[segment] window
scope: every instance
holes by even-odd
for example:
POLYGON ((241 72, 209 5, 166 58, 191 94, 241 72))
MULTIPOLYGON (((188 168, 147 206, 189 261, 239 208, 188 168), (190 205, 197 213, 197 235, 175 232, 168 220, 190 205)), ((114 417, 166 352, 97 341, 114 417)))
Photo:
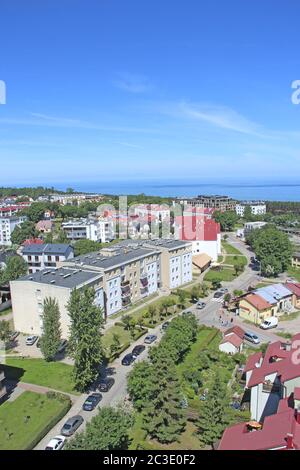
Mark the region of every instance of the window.
POLYGON ((55 261, 58 262, 59 260, 59 256, 55 256, 55 261))

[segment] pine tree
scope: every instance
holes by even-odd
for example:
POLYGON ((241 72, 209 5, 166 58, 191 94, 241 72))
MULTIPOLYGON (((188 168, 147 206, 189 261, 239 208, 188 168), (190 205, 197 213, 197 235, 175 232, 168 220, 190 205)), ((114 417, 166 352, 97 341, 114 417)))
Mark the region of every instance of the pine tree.
POLYGON ((70 353, 74 360, 74 378, 76 390, 83 391, 96 379, 99 372, 99 368, 103 359, 103 352, 101 338, 101 329, 103 326, 103 313, 101 308, 95 305, 94 301, 95 295, 95 290, 91 288, 87 288, 82 291, 77 290, 73 290, 72 294, 67 306, 71 321, 69 347, 70 353))
POLYGON ((202 405, 198 422, 198 426, 199 438, 202 444, 213 446, 216 440, 220 438, 225 428, 229 424, 228 411, 228 407, 227 388, 221 379, 218 371, 215 375, 212 387, 208 394, 207 398, 202 405))
POLYGON ((46 361, 52 361, 57 353, 61 340, 60 313, 58 304, 56 300, 52 298, 46 298, 44 302, 43 321, 43 332, 41 338, 41 351, 46 361))
POLYGON ((156 361, 154 365, 154 372, 152 377, 152 382, 151 399, 147 404, 143 411, 143 426, 152 438, 156 439, 162 443, 168 443, 176 441, 185 428, 186 421, 181 403, 182 397, 180 386, 174 363, 165 352, 161 348, 161 354, 156 354, 156 361))

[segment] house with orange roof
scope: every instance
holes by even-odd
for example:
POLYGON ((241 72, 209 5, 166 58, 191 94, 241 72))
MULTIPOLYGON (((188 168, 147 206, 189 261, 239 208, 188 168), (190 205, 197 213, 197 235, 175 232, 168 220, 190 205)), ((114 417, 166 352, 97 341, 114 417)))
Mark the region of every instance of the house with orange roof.
POLYGON ((240 298, 239 303, 239 316, 244 319, 252 322, 258 325, 264 322, 268 318, 275 315, 277 302, 276 304, 275 300, 273 304, 266 300, 258 294, 254 293, 250 293, 240 298))

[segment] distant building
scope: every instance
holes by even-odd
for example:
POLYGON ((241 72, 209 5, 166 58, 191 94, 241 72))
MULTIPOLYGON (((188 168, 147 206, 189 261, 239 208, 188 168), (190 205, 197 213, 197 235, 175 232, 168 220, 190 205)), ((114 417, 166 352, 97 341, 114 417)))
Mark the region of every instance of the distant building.
POLYGON ((235 208, 237 216, 244 217, 245 207, 250 207, 252 216, 253 215, 262 215, 266 213, 266 206, 265 202, 261 201, 242 201, 238 203, 237 203, 235 208))
POLYGON ((219 253, 221 255, 221 233, 220 224, 204 213, 198 213, 198 211, 185 212, 184 215, 175 217, 174 226, 174 237, 180 240, 192 242, 192 249, 193 257, 203 253, 209 256, 213 261, 217 261, 219 253))
POLYGON ((109 220, 95 219, 79 219, 62 223, 62 229, 66 235, 69 240, 75 241, 79 240, 86 239, 93 241, 104 243, 111 241, 115 238, 114 227, 113 221, 109 220))
POLYGON ((194 207, 212 208, 216 210, 224 212, 225 211, 235 211, 236 202, 237 201, 227 196, 217 195, 200 195, 193 198, 184 198, 182 199, 178 198, 172 202, 174 203, 172 204, 179 203, 187 207, 189 206, 194 207))
POLYGON ((50 244, 32 244, 25 246, 22 250, 22 255, 23 259, 27 262, 28 266, 28 270, 29 274, 36 273, 34 272, 40 271, 45 268, 52 268, 57 266, 64 261, 68 260, 74 257, 74 252, 73 247, 67 244, 50 244))
POLYGON ((253 222, 248 222, 244 224, 244 230, 243 228, 244 236, 245 236, 249 234, 252 231, 256 229, 260 229, 264 227, 268 223, 261 221, 257 221, 253 222))
POLYGON ((15 228, 21 225, 27 218, 24 216, 7 216, 3 217, 4 216, 0 217, 0 245, 7 246, 11 246, 12 244, 11 240, 11 236, 15 228))
POLYGON ((292 267, 299 268, 300 268, 300 252, 294 252, 292 256, 292 262, 291 260, 292 267))
POLYGON ((51 233, 53 226, 53 222, 50 220, 40 220, 36 225, 36 229, 41 233, 51 233))

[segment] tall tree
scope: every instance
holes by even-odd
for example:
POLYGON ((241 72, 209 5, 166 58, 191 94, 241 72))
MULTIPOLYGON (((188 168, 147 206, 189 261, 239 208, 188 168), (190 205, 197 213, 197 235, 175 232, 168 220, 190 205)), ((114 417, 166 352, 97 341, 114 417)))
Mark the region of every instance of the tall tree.
POLYGON ((10 337, 11 331, 10 325, 9 321, 3 320, 1 321, 0 322, 0 342, 3 342, 4 344, 8 342, 10 337))
POLYGON ((1 282, 4 283, 14 280, 21 276, 26 274, 27 272, 27 264, 24 259, 20 256, 16 255, 16 256, 9 257, 6 264, 6 267, 2 272, 0 276, 1 278, 1 282))
POLYGON ((206 399, 202 404, 198 421, 198 430, 200 442, 204 445, 208 445, 213 447, 214 443, 220 438, 225 428, 229 424, 228 409, 228 396, 227 387, 221 379, 218 370, 214 377, 213 384, 206 399))
POLYGON ((38 232, 35 227, 35 223, 30 221, 26 221, 21 224, 21 225, 16 227, 13 231, 11 235, 11 240, 13 244, 20 245, 27 239, 33 238, 38 236, 38 232))
POLYGON ((69 351, 74 360, 74 378, 76 389, 83 391, 98 377, 99 369, 103 359, 103 352, 101 338, 101 330, 104 322, 102 309, 94 304, 95 292, 93 288, 86 288, 83 290, 78 290, 74 289, 67 306, 71 322, 70 330, 69 351))
POLYGON ((60 316, 59 307, 56 299, 50 298, 46 298, 44 302, 43 321, 43 332, 41 338, 41 351, 46 361, 52 361, 55 357, 58 351, 59 346, 61 341, 61 333, 60 316))
POLYGON ((130 442, 129 436, 129 432, 133 422, 132 416, 120 408, 116 409, 109 407, 99 408, 98 414, 88 423, 87 422, 86 430, 78 434, 66 444, 66 450, 127 450, 130 442))
POLYGON ((162 443, 168 443, 176 441, 185 428, 186 420, 182 406, 182 395, 176 369, 174 363, 170 358, 168 354, 161 352, 160 356, 154 364, 152 379, 151 401, 149 400, 143 410, 143 426, 150 436, 162 443))

